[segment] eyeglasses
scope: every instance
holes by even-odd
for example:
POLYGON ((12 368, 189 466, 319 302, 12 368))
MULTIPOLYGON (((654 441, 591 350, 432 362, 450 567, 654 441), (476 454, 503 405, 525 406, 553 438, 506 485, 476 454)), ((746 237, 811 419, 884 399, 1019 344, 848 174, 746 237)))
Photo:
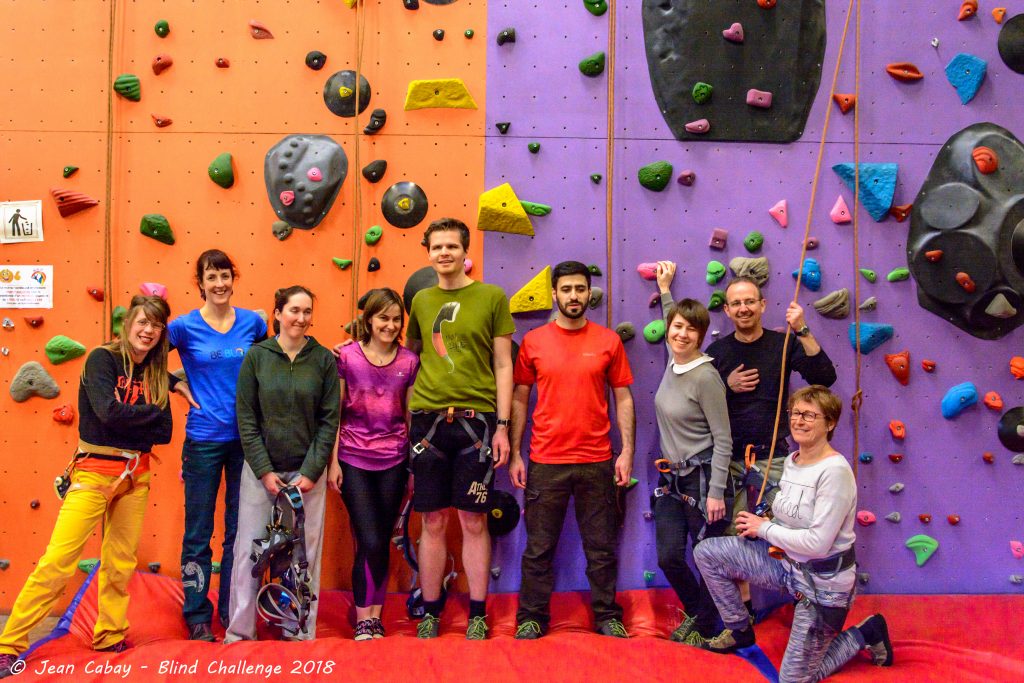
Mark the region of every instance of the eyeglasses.
POLYGON ((148 328, 156 332, 161 332, 165 327, 164 323, 154 322, 144 318, 135 320, 135 325, 143 329, 148 328))
POLYGON ((738 300, 727 302, 727 305, 731 308, 740 308, 741 306, 751 308, 761 301, 761 299, 747 299, 742 301, 738 300))
POLYGON ((791 420, 802 419, 808 423, 812 423, 824 415, 811 411, 799 411, 791 410, 787 412, 791 420))

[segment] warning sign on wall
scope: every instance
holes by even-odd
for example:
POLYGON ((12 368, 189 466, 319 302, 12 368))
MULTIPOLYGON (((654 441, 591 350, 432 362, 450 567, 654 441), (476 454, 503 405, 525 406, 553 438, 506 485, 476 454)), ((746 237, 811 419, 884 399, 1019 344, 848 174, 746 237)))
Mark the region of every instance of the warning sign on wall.
POLYGON ((53 308, 53 265, 0 265, 0 308, 53 308))

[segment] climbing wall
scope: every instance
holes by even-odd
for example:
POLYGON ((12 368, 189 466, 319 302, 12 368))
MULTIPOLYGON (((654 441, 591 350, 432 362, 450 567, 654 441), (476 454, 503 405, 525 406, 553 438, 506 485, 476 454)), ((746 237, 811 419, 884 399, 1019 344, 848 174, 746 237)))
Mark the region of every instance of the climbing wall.
MULTIPOLYGON (((836 363, 839 379, 835 388, 848 403, 834 444, 851 459, 866 453, 859 465, 859 509, 875 513, 875 525, 856 528, 864 591, 892 593, 1019 592, 1010 575, 1024 574, 1024 564, 1011 553, 1010 541, 1024 538, 1024 515, 1015 503, 1024 472, 996 436, 1001 413, 1024 402, 1024 392, 1009 370, 1009 359, 1019 352, 1019 330, 996 341, 980 340, 919 307, 914 280, 888 282, 888 273, 907 264, 908 221, 874 221, 863 208, 859 211, 860 267, 876 271, 874 284, 858 274, 854 264, 852 223, 836 224, 829 217, 838 196, 853 207, 853 195, 830 167, 853 160, 854 111, 843 115, 829 96, 847 16, 847 3, 829 2, 826 11, 827 42, 819 89, 802 136, 791 145, 676 140, 657 108, 645 55, 641 0, 617 2, 614 83, 614 148, 610 270, 606 258, 606 182, 592 183, 591 173, 606 174, 608 71, 593 79, 579 72, 578 61, 607 48, 610 15, 593 16, 581 2, 538 3, 524 15, 513 1, 489 3, 491 33, 514 25, 517 42, 488 46, 487 188, 509 181, 521 199, 553 205, 551 215, 532 219, 537 236, 487 235, 488 276, 512 293, 543 267, 569 258, 599 265, 606 274, 593 282, 610 293, 611 323, 632 322, 638 331, 661 313, 647 304, 656 287, 636 274, 637 264, 668 258, 679 263, 673 294, 708 301, 714 288, 704 281, 708 261, 765 255, 770 262, 766 327, 783 325, 783 311, 795 292, 791 272, 798 267, 826 112, 832 111, 809 232, 820 245, 807 253, 821 264, 821 291, 799 291, 810 327, 836 363), (860 285, 859 302, 876 296, 877 309, 862 314, 862 322, 892 324, 896 336, 862 359, 863 409, 859 452, 854 454, 849 400, 855 390, 855 356, 847 336, 852 317, 833 321, 816 313, 811 303, 831 292, 860 285), (1006 407, 1000 412, 978 403, 950 421, 941 417, 940 402, 950 387, 972 381, 980 395, 998 391, 1006 407), (640 187, 637 170, 658 160, 672 163, 673 179, 661 193, 640 187), (904 542, 921 533, 938 540, 938 551, 920 568, 904 542), (910 350, 910 383, 902 386, 888 369, 884 355, 910 350), (767 212, 783 198, 789 203, 789 228, 782 228, 767 212), (764 246, 754 255, 742 243, 754 230, 764 235, 764 246), (725 250, 708 247, 715 228, 729 231, 725 250), (888 429, 891 419, 905 423, 906 439, 895 440, 888 429), (696 173, 692 187, 674 182, 685 169, 696 173), (512 122, 505 136, 496 131, 496 122, 512 122), (934 373, 921 369, 925 358, 935 362, 934 373), (527 143, 540 142, 540 151, 531 155, 527 143), (898 511, 899 523, 884 517, 898 511)), ((1001 28, 984 3, 978 16, 958 22, 958 3, 914 2, 862 4, 860 112, 861 163, 898 163, 894 205, 912 204, 945 140, 974 122, 991 121, 1020 136, 1024 131, 1024 112, 1017 94, 1024 80, 1002 62, 996 47, 1001 28), (987 61, 987 74, 974 99, 964 105, 944 74, 945 66, 961 51, 987 61), (887 63, 914 62, 925 78, 903 83, 886 74, 887 63)), ((638 488, 629 494, 627 519, 621 533, 620 588, 665 584, 657 566, 653 524, 645 519, 658 449, 653 397, 668 357, 662 344, 648 344, 640 334, 626 344, 636 379, 638 488)), ((585 589, 584 564, 574 520, 569 518, 557 560, 559 589, 585 589)), ((731 20, 680 51, 697 62, 721 51, 731 20)), ((836 87, 838 94, 855 92, 854 30, 851 22, 836 87)), ((715 13, 750 14, 753 0, 721 0, 715 13)), ((708 341, 733 329, 723 312, 713 312, 708 341)), ((547 320, 546 312, 517 316, 518 336, 547 320)), ((501 543, 503 557, 518 557, 525 542, 522 533, 501 543)), ((499 584, 506 591, 519 585, 518 564, 507 564, 499 584)), ((1024 4, 1009 2, 1005 20, 1024 11, 1024 4)), ((749 29, 738 50, 763 36, 749 29)), ((605 324, 607 310, 601 305, 591 318, 605 324)), ((740 92, 759 85, 741 82, 740 92)))

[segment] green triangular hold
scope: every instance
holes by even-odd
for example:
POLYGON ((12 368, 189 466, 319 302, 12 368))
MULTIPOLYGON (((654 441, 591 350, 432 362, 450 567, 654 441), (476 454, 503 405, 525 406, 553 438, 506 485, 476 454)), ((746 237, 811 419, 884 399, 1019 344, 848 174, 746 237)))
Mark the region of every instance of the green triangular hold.
POLYGON ((85 573, 89 573, 99 562, 99 558, 90 558, 88 559, 84 559, 79 561, 77 566, 79 570, 85 573))
POLYGON ((140 232, 146 236, 168 245, 173 245, 175 242, 175 237, 167 219, 162 214, 147 214, 142 217, 140 225, 140 232))
POLYGON ((926 563, 936 551, 939 545, 937 540, 925 534, 918 534, 910 538, 906 541, 905 546, 914 552, 916 564, 919 568, 926 563))
POLYGON ((511 124, 510 122, 497 122, 496 125, 497 128, 502 135, 507 134, 511 124))
POLYGON ((647 189, 654 191, 662 191, 668 184, 673 174, 673 168, 672 164, 666 161, 658 161, 642 167, 638 171, 638 178, 641 185, 647 189))
POLYGON ((232 155, 228 152, 224 152, 215 157, 208 167, 208 174, 212 181, 224 188, 231 188, 235 180, 232 163, 232 155))
POLYGON ((591 181, 595 184, 599 184, 603 178, 602 174, 598 174, 594 173, 596 174, 591 174, 590 177, 591 181))
POLYGON ((875 271, 870 269, 862 268, 858 270, 862 276, 867 280, 872 283, 877 282, 877 275, 875 271))
POLYGON ((905 267, 898 267, 889 272, 885 278, 890 282, 897 282, 909 279, 910 273, 909 269, 905 267))
POLYGON ((343 259, 336 257, 331 259, 335 266, 336 266, 342 270, 346 269, 352 265, 353 261, 349 259, 343 259))
POLYGON ((599 51, 581 60, 578 65, 580 72, 589 77, 596 77, 603 73, 605 69, 606 57, 605 52, 599 51))
POLYGON ((545 216, 551 213, 552 207, 548 205, 526 201, 520 200, 520 203, 525 211, 529 214, 537 216, 545 216))
POLYGON ((603 273, 599 267, 595 264, 588 265, 588 270, 592 276, 600 277, 603 276, 603 273))
POLYGON ((64 178, 68 178, 75 174, 79 169, 79 167, 70 165, 64 167, 62 172, 64 178))
POLYGON ((84 355, 86 352, 86 347, 78 342, 70 338, 63 335, 56 335, 47 342, 44 349, 45 353, 51 362, 56 365, 69 361, 84 355))

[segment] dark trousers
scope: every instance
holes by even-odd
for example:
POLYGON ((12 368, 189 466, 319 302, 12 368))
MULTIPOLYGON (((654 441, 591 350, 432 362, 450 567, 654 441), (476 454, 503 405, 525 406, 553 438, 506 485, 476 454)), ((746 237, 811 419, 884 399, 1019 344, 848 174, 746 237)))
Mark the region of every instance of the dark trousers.
POLYGON ((527 533, 527 544, 522 560, 517 623, 535 619, 545 628, 550 620, 549 604, 554 585, 552 563, 571 496, 574 502, 575 514, 587 563, 586 573, 591 589, 591 600, 596 624, 622 618, 622 608, 615 601, 617 570, 617 529, 615 491, 611 461, 597 463, 554 465, 530 463, 525 498, 525 521, 527 533))
POLYGON ((352 533, 356 546, 352 575, 352 581, 355 604, 360 607, 383 605, 386 593, 389 564, 391 532, 398 517, 408 478, 408 464, 404 462, 385 470, 375 471, 362 469, 345 462, 341 462, 343 477, 341 496, 348 511, 352 533))
POLYGON ((225 617, 229 614, 230 585, 234 556, 233 549, 237 532, 240 477, 244 456, 240 441, 216 442, 200 442, 185 438, 182 454, 182 472, 185 490, 185 524, 181 555, 182 577, 184 597, 183 614, 187 624, 208 623, 212 621, 214 607, 208 597, 212 568, 212 551, 210 543, 214 529, 217 496, 223 471, 225 483, 224 506, 224 532, 217 612, 225 617))

